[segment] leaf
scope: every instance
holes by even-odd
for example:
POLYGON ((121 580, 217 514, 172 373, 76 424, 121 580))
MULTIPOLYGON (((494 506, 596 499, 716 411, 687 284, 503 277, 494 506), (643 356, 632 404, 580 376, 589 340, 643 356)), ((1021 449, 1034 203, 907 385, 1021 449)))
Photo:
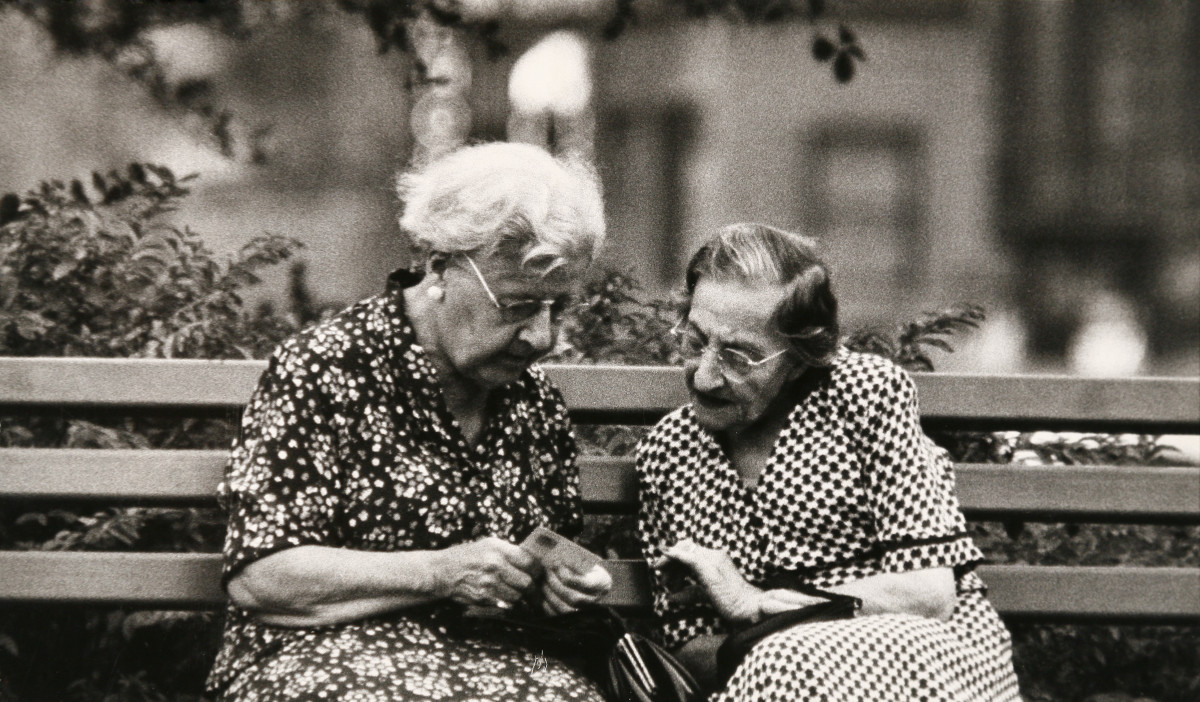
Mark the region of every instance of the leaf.
POLYGON ((136 183, 144 185, 148 182, 145 168, 141 164, 134 162, 129 164, 128 169, 129 177, 136 183))
POLYGON ((839 25, 839 40, 844 45, 848 45, 856 43, 856 38, 853 32, 845 25, 839 25))
POLYGON ((53 268, 51 275, 51 279, 55 281, 59 281, 65 278, 77 269, 78 265, 78 260, 67 260, 61 261, 53 268))
POLYGON ((0 227, 16 220, 19 214, 20 198, 16 195, 12 193, 5 193, 0 199, 0 227))
POLYGON ((818 19, 825 14, 826 8, 825 0, 808 0, 808 5, 810 17, 813 19, 818 19))
POLYGON ((813 40, 812 51, 814 58, 819 61, 826 61, 833 57, 836 51, 836 47, 833 42, 823 36, 818 36, 813 40))
POLYGON ((921 343, 940 349, 948 353, 953 352, 953 347, 943 339, 931 336, 929 337, 925 337, 921 339, 921 343))
POLYGON ((19 336, 26 340, 34 340, 41 339, 53 327, 53 323, 37 312, 25 311, 18 316, 16 322, 16 331, 19 336))
POLYGON ((70 190, 72 197, 76 203, 83 205, 90 205, 91 203, 87 195, 84 187, 81 181, 77 179, 72 181, 70 190))
POLYGON ((834 60, 833 69, 836 80, 841 83, 848 83, 854 77, 855 71, 854 59, 846 51, 839 51, 834 60))
POLYGON ((48 519, 46 514, 38 512, 31 512, 20 515, 15 521, 15 525, 24 525, 32 523, 44 527, 48 525, 48 519))

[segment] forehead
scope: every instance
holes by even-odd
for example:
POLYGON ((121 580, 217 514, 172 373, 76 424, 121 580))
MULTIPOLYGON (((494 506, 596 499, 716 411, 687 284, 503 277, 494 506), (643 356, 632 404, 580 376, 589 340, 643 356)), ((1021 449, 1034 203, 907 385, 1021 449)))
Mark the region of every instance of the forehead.
POLYGON ((711 337, 717 337, 727 342, 735 340, 760 343, 774 339, 778 334, 772 323, 772 318, 785 293, 785 287, 776 284, 758 285, 748 284, 742 281, 702 278, 696 285, 693 291, 688 320, 711 337))

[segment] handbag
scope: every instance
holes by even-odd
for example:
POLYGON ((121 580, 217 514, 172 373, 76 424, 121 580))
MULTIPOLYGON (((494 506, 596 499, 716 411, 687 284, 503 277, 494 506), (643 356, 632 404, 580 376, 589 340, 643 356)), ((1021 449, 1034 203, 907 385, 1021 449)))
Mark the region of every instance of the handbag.
POLYGON ((574 663, 577 668, 599 686, 608 702, 700 702, 703 698, 700 687, 690 673, 667 651, 651 640, 633 631, 616 611, 607 606, 593 605, 560 615, 516 616, 507 612, 497 612, 464 618, 471 634, 484 635, 502 630, 518 636, 522 644, 529 648, 555 652, 554 656, 574 663))
POLYGON ((717 650, 717 677, 721 687, 725 684, 753 647, 767 636, 801 624, 832 620, 853 618, 861 608, 862 603, 859 598, 816 588, 802 583, 790 583, 785 587, 811 596, 824 598, 825 601, 773 615, 736 632, 728 636, 717 650))
POLYGON ((699 702, 703 696, 697 683, 690 673, 668 652, 652 641, 636 633, 627 631, 617 639, 608 652, 607 676, 602 682, 602 688, 609 702, 699 702))

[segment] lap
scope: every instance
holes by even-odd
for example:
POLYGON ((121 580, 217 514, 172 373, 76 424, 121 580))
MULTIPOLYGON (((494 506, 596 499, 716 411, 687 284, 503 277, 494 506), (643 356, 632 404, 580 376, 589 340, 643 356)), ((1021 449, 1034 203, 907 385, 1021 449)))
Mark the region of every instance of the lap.
POLYGON ((975 702, 979 700, 1019 700, 1007 634, 997 617, 993 626, 986 620, 990 607, 983 598, 961 602, 953 620, 946 622, 910 615, 893 614, 800 625, 766 638, 750 652, 715 702, 775 702, 809 700, 853 702, 860 700, 928 700, 932 702, 975 702), (965 625, 984 624, 982 629, 965 625))
POLYGON ((383 626, 321 632, 291 641, 233 678, 222 699, 240 702, 273 702, 281 700, 336 700, 348 702, 386 702, 416 700, 464 700, 562 702, 602 702, 595 687, 575 671, 559 661, 522 647, 494 642, 424 632, 420 637, 383 626))

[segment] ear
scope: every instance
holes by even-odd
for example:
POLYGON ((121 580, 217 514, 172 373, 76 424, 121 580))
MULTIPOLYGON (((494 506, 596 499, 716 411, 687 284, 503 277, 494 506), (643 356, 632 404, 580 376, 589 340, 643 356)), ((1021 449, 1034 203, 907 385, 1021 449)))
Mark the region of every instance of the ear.
POLYGON ((426 274, 431 274, 440 279, 447 267, 450 256, 442 252, 431 252, 425 263, 426 274))

